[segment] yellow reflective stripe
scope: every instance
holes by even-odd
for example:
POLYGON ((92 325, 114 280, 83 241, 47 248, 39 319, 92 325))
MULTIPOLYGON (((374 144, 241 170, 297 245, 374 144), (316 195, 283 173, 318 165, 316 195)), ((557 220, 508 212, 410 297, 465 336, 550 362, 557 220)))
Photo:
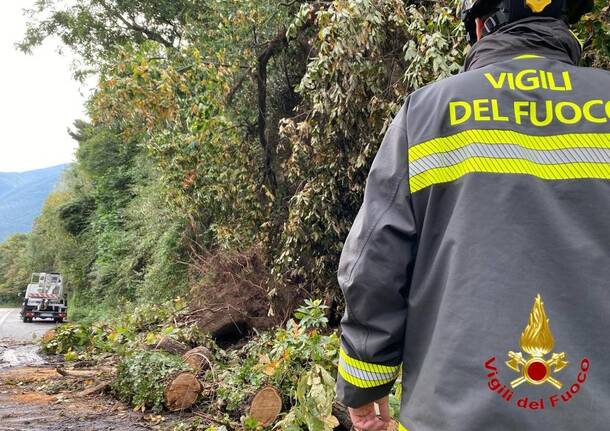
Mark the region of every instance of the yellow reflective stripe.
POLYGON ((584 50, 585 46, 583 41, 580 38, 574 31, 570 29, 570 32, 578 42, 580 45, 582 50, 584 50))
POLYGON ((387 366, 369 363, 368 363, 349 357, 342 347, 340 347, 340 354, 347 364, 348 364, 365 372, 390 373, 394 373, 397 372, 400 366, 387 366))
POLYGON ((399 431, 410 431, 399 422, 399 428, 398 426, 399 431))
POLYGON ((371 388, 384 385, 393 381, 397 378, 396 377, 383 379, 379 380, 364 380, 350 374, 343 367, 339 366, 338 370, 340 374, 346 381, 355 386, 362 388, 371 388))
POLYGON ((454 181, 470 173, 519 174, 531 175, 545 180, 561 180, 590 178, 601 179, 610 179, 610 163, 573 163, 551 164, 538 164, 524 159, 490 158, 474 157, 452 166, 431 169, 411 178, 410 183, 412 193, 432 185, 454 181))
POLYGON ((474 129, 465 131, 446 137, 438 138, 418 144, 409 149, 408 155, 411 162, 436 153, 453 151, 473 143, 490 144, 512 144, 535 150, 554 150, 585 147, 592 148, 610 148, 610 133, 591 133, 538 136, 530 135, 508 130, 496 130, 474 129))
POLYGON ((513 58, 513 60, 533 59, 537 59, 546 58, 544 57, 539 55, 529 54, 525 54, 513 58))

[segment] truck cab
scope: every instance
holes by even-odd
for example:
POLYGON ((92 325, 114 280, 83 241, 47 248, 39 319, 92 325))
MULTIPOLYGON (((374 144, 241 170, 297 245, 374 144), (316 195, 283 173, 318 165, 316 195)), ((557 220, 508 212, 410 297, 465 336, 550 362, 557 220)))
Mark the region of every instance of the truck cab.
POLYGON ((58 273, 33 273, 24 295, 24 301, 22 306, 21 315, 23 322, 32 322, 34 318, 43 319, 51 319, 58 323, 62 323, 66 316, 67 306, 67 300, 63 290, 62 276, 58 273))

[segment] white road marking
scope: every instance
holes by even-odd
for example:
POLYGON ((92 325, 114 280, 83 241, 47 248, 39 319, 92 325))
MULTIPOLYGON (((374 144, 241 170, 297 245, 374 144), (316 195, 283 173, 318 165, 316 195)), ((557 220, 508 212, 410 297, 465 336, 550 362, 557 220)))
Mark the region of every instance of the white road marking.
POLYGON ((11 339, 17 341, 30 341, 36 338, 40 337, 50 329, 56 326, 48 321, 43 321, 37 320, 32 323, 24 323, 20 317, 20 309, 5 309, 0 309, 0 340, 5 339, 11 339))
POLYGON ((0 319, 0 326, 4 324, 4 323, 7 319, 12 313, 15 310, 10 309, 8 311, 7 309, 5 315, 1 318, 0 319))

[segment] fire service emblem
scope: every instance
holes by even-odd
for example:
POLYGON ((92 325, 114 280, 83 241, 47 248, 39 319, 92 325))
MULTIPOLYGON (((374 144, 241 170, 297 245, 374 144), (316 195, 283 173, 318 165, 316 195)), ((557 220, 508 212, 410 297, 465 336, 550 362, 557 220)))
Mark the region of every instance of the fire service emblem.
POLYGON ((521 334, 520 343, 521 350, 530 356, 524 357, 522 352, 509 351, 506 365, 512 370, 522 375, 509 384, 515 388, 526 382, 533 385, 542 385, 547 383, 559 390, 564 385, 552 375, 564 369, 568 364, 565 353, 552 353, 549 359, 545 358, 554 349, 554 340, 544 306, 540 293, 535 299, 529 318, 529 322, 521 334))

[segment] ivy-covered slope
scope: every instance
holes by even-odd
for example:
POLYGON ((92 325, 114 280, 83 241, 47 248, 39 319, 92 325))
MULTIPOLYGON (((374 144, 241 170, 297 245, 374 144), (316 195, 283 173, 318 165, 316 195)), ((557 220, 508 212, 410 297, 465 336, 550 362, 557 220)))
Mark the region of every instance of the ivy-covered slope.
MULTIPOLYGON (((467 48, 458 13, 459 1, 343 0, 330 1, 212 0, 149 1, 77 0, 70 4, 40 1, 30 13, 32 18, 20 47, 27 52, 49 37, 56 37, 78 54, 77 77, 95 70, 99 83, 87 106, 92 123, 77 122, 72 133, 78 142, 77 160, 66 180, 66 188, 51 196, 28 241, 45 247, 25 247, 31 267, 49 267, 64 273, 74 298, 72 312, 100 315, 120 304, 166 300, 191 290, 212 299, 222 286, 207 263, 255 253, 265 269, 239 281, 246 288, 259 289, 269 299, 270 314, 285 310, 276 300, 291 292, 326 298, 339 317, 341 298, 336 282, 336 270, 341 248, 361 202, 367 173, 386 128, 408 94, 419 87, 458 72, 467 48)), ((597 0, 595 10, 575 30, 587 43, 584 64, 607 68, 610 48, 608 2, 597 0)))

